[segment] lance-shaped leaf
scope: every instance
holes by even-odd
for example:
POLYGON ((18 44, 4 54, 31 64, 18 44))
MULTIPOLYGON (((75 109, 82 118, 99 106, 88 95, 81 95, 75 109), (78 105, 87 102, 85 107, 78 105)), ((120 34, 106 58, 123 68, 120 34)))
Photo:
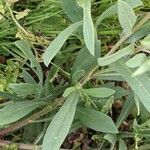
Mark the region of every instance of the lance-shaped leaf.
POLYGON ((91 0, 84 0, 84 3, 82 4, 83 8, 83 33, 86 46, 90 53, 94 56, 95 52, 94 48, 95 42, 95 35, 94 26, 91 15, 91 0))
POLYGON ((60 147, 68 133, 74 118, 76 107, 79 97, 79 96, 78 92, 74 92, 70 94, 60 109, 54 117, 49 126, 44 137, 42 148, 44 150, 59 150, 60 147))
POLYGON ((20 41, 16 41, 15 44, 22 52, 25 56, 25 58, 31 62, 31 67, 35 67, 36 65, 36 63, 35 56, 34 56, 30 46, 27 42, 23 40, 18 40, 20 41))
POLYGON ((97 61, 96 57, 95 57, 92 55, 91 54, 87 49, 88 48, 82 48, 78 53, 76 57, 75 61, 72 68, 72 73, 74 73, 78 70, 82 70, 81 69, 85 70, 85 74, 87 73, 93 68, 97 66, 97 61))
POLYGON ((92 129, 98 131, 108 133, 118 133, 117 127, 115 125, 111 118, 107 115, 103 113, 92 109, 79 107, 77 111, 78 111, 78 114, 77 115, 79 119, 80 119, 83 124, 92 129))
POLYGON ((136 76, 140 75, 146 72, 150 71, 150 59, 149 59, 143 63, 132 75, 133 77, 136 76))
MULTIPOLYGON (((117 14, 117 4, 115 4, 111 6, 106 10, 97 18, 95 26, 96 26, 96 29, 98 27, 101 22, 105 19, 114 15, 117 14)), ((131 0, 125 0, 125 2, 126 2, 131 6, 129 7, 135 8, 144 4, 143 3, 141 0, 135 0, 137 1, 131 0)))
POLYGON ((131 6, 129 5, 128 4, 128 3, 122 0, 118 0, 118 15, 120 24, 123 29, 123 30, 125 33, 126 34, 130 34, 131 32, 131 30, 136 21, 137 18, 131 6))
POLYGON ((21 101, 23 102, 18 102, 10 103, 6 105, 1 109, 0 110, 0 126, 6 125, 14 122, 22 118, 28 114, 41 105, 46 104, 43 102, 27 101, 21 101))
POLYGON ((134 92, 139 98, 141 102, 147 110, 148 111, 150 112, 150 82, 148 82, 150 79, 148 75, 146 74, 144 74, 141 76, 132 77, 133 71, 125 65, 124 61, 122 60, 121 60, 117 62, 112 64, 111 66, 113 70, 117 72, 122 75, 122 76, 128 83, 134 92))
POLYGON ((101 66, 105 66, 110 64, 118 60, 123 57, 128 56, 126 55, 130 55, 134 53, 134 46, 132 45, 130 45, 126 47, 113 54, 108 56, 104 56, 104 57, 98 59, 98 65, 101 66))
POLYGON ((132 43, 138 41, 140 39, 141 39, 146 36, 150 33, 150 21, 149 21, 143 25, 139 30, 134 33, 127 39, 126 43, 132 43))
POLYGON ((23 83, 12 83, 9 85, 12 90, 17 94, 21 96, 24 96, 38 93, 39 89, 40 91, 40 86, 37 84, 23 83))
POLYGON ((147 59, 146 54, 142 53, 138 53, 140 54, 137 54, 126 62, 126 65, 131 68, 139 67, 143 62, 147 59))
POLYGON ((64 43, 73 32, 81 25, 82 25, 82 22, 78 22, 76 23, 75 23, 71 25, 59 34, 52 42, 48 47, 45 52, 43 56, 44 63, 47 67, 49 65, 51 61, 61 48, 62 47, 64 43))
POLYGON ((109 88, 101 87, 99 88, 94 88, 84 89, 83 91, 91 96, 95 97, 102 98, 108 97, 114 94, 115 92, 115 91, 109 88))
POLYGON ((81 8, 78 6, 76 1, 74 0, 60 0, 62 6, 65 12, 72 22, 74 22, 74 23, 82 20, 83 16, 82 8, 81 8))

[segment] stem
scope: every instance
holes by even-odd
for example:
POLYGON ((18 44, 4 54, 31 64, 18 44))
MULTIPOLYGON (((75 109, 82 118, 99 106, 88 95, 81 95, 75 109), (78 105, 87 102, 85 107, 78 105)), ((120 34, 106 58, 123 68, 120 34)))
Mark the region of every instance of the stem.
POLYGON ((26 125, 31 123, 35 120, 43 116, 44 115, 45 115, 51 111, 52 111, 58 107, 58 106, 62 106, 61 105, 64 101, 64 99, 62 98, 58 100, 57 101, 54 105, 51 104, 49 105, 45 108, 38 112, 34 114, 28 118, 19 122, 15 123, 4 129, 0 131, 0 135, 4 135, 8 133, 18 129, 26 125))
POLYGON ((17 26, 19 28, 26 34, 28 34, 26 30, 21 26, 15 18, 11 9, 9 5, 8 8, 8 9, 13 20, 17 26))
POLYGON ((87 75, 88 76, 86 76, 80 80, 80 84, 83 86, 90 78, 99 66, 97 66, 93 68, 87 75))
POLYGON ((114 46, 106 55, 106 56, 109 55, 113 54, 128 38, 135 32, 143 26, 145 22, 146 23, 150 18, 150 13, 147 13, 143 19, 135 26, 134 27, 131 33, 124 36, 117 42, 114 46))

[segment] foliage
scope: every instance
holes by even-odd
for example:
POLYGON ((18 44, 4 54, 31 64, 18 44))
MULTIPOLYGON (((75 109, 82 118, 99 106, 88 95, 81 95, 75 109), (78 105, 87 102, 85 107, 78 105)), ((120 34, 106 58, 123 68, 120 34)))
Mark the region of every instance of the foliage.
MULTIPOLYGON (((103 149, 117 149, 121 150, 142 148, 149 146, 150 126, 149 116, 150 108, 150 56, 150 14, 146 9, 149 8, 149 2, 138 0, 119 0, 113 2, 109 0, 104 1, 90 0, 35 0, 23 1, 19 0, 9 1, 1 0, 0 5, 0 54, 5 61, 0 64, 0 135, 13 142, 17 143, 21 147, 27 147, 46 150, 58 150, 65 145, 65 139, 75 133, 80 129, 84 129, 82 135, 87 136, 91 142, 96 143, 96 148, 103 149), (132 144, 130 138, 134 141, 132 144)), ((78 139, 74 139, 70 147, 75 149, 82 148, 82 142, 78 139)), ((5 146, 4 149, 9 149, 10 146, 5 146)), ((91 143, 88 147, 93 148, 91 143)))

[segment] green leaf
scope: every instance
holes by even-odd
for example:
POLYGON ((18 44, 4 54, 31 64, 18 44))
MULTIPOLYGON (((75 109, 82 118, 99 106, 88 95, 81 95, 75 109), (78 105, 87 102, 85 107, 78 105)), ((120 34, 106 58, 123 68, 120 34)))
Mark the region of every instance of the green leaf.
POLYGON ((74 92, 70 94, 60 109, 54 117, 49 126, 44 137, 42 148, 44 150, 59 150, 60 147, 68 133, 74 118, 76 107, 79 97, 79 96, 78 92, 74 92))
POLYGON ((95 78, 98 80, 109 80, 112 81, 110 80, 115 81, 124 81, 124 80, 121 75, 117 73, 112 73, 114 72, 110 73, 112 72, 108 73, 104 73, 104 74, 99 73, 94 75, 94 79, 95 78))
POLYGON ((115 86, 111 88, 116 91, 114 95, 115 100, 116 99, 120 99, 124 96, 127 96, 130 92, 130 91, 120 86, 115 86))
POLYGON ((35 56, 34 56, 30 46, 25 40, 21 40, 14 42, 16 46, 20 49, 25 56, 26 59, 30 61, 31 65, 31 67, 35 67, 36 65, 36 63, 35 56))
POLYGON ((13 83, 9 84, 10 88, 17 94, 21 96, 25 96, 38 93, 39 89, 40 91, 40 86, 37 84, 22 83, 13 83))
POLYGON ((137 54, 126 62, 126 65, 131 68, 139 67, 147 58, 145 54, 144 53, 140 53, 138 54, 137 54))
POLYGON ((63 94, 63 97, 67 97, 68 95, 74 91, 76 91, 76 87, 70 87, 68 88, 67 88, 63 94))
POLYGON ((121 74, 123 78, 127 81, 129 85, 137 96, 138 96, 141 102, 148 111, 150 112, 150 87, 149 89, 150 85, 150 82, 148 82, 150 79, 148 75, 146 74, 144 74, 141 76, 132 77, 133 71, 125 65, 123 60, 121 60, 111 65, 112 69, 117 72, 121 74))
POLYGON ((19 100, 23 100, 21 99, 23 98, 16 96, 16 94, 8 93, 9 92, 4 92, 0 91, 0 97, 2 97, 4 99, 19 100))
POLYGON ((141 75, 145 73, 146 72, 150 71, 150 59, 149 59, 143 63, 132 75, 133 77, 141 75))
POLYGON ((123 30, 125 33, 126 34, 130 34, 131 32, 131 30, 135 23, 137 18, 132 8, 128 3, 122 0, 118 0, 118 15, 120 24, 123 29, 123 30))
POLYGON ((36 84, 36 82, 32 76, 25 70, 23 70, 22 74, 25 82, 28 83, 32 84, 36 84))
POLYGON ((46 104, 43 102, 27 101, 21 101, 23 102, 18 102, 10 103, 6 105, 1 109, 0 110, 0 126, 6 125, 14 122, 22 118, 27 115, 35 109, 41 105, 42 105, 46 104))
POLYGON ((82 68, 81 70, 77 70, 76 72, 72 74, 72 83, 74 84, 78 82, 85 74, 85 72, 82 68))
MULTIPOLYGON (((106 10, 97 18, 95 26, 96 26, 96 29, 98 27, 101 22, 105 19, 114 15, 117 14, 117 6, 118 8, 117 4, 115 4, 113 5, 106 10)), ((135 8, 144 4, 143 3, 141 0, 135 0, 137 1, 133 0, 128 0, 124 1, 126 2, 131 6, 129 7, 135 8)))
POLYGON ((111 143, 112 144, 111 149, 114 149, 115 143, 116 145, 117 137, 117 136, 113 134, 107 134, 104 136, 104 140, 105 139, 111 143))
POLYGON ((130 55, 134 53, 134 47, 132 44, 124 48, 113 54, 108 56, 104 56, 104 57, 98 59, 98 65, 101 66, 105 66, 110 64, 122 58, 123 57, 128 56, 126 55, 130 55))
POLYGON ((125 143, 121 138, 119 141, 119 150, 127 150, 127 147, 125 143))
POLYGON ((82 48, 78 53, 75 60, 74 65, 73 63, 72 73, 74 73, 78 70, 83 70, 81 69, 85 70, 85 74, 87 73, 93 68, 97 66, 97 61, 96 57, 95 57, 92 55, 90 53, 87 49, 88 48, 82 48))
POLYGON ((79 118, 83 124, 92 129, 98 131, 106 133, 118 133, 118 131, 115 125, 110 117, 103 113, 92 109, 87 108, 83 108, 79 107, 77 110, 79 114, 78 115, 79 118))
POLYGON ((148 36, 144 38, 141 42, 141 46, 142 44, 145 48, 149 49, 150 47, 150 33, 148 36))
POLYGON ((112 105, 114 102, 114 96, 111 96, 102 107, 101 112, 105 113, 106 115, 112 107, 112 105))
POLYGON ((83 91, 91 96, 99 98, 103 98, 108 97, 114 94, 115 92, 115 91, 109 88, 102 87, 100 88, 94 88, 84 89, 83 91))
POLYGON ((60 0, 61 2, 61 4, 65 12, 72 22, 74 23, 82 20, 83 16, 83 13, 82 8, 80 8, 77 4, 75 0, 60 0))
POLYGON ((75 123, 74 121, 70 129, 69 134, 72 133, 74 133, 77 129, 85 127, 80 121, 81 120, 77 120, 77 122, 75 119, 75 123))
POLYGON ((94 47, 95 43, 95 33, 94 26, 91 15, 91 0, 84 0, 83 7, 83 31, 84 39, 86 46, 89 51, 93 56, 95 55, 95 51, 94 47))
MULTIPOLYGON (((79 21, 83 20, 83 12, 82 8, 79 7, 76 1, 77 0, 62 0, 60 1, 63 8, 63 9, 69 18, 73 23, 75 23, 79 21)), ((78 30, 78 32, 81 38, 83 37, 83 34, 82 27, 79 27, 78 30)))
POLYGON ((134 105, 133 94, 129 94, 129 95, 126 100, 124 104, 123 109, 122 109, 120 114, 118 118, 116 123, 117 127, 120 127, 125 120, 133 109, 134 107, 134 105))
POLYGON ((61 48, 62 47, 64 43, 67 39, 78 27, 82 25, 82 22, 78 22, 76 23, 75 23, 71 25, 59 34, 52 42, 48 47, 45 52, 43 56, 44 63, 47 67, 49 65, 51 61, 61 48))
POLYGON ((134 33, 127 39, 126 43, 132 43, 137 41, 142 38, 146 36, 150 33, 150 22, 148 22, 144 24, 139 30, 134 33))

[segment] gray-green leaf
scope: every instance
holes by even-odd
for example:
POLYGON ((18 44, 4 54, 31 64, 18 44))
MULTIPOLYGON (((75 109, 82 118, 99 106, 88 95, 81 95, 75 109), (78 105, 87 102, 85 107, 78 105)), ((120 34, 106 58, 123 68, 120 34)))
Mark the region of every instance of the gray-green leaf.
POLYGON ((146 72, 150 71, 150 59, 149 59, 143 63, 132 75, 133 77, 136 76, 143 74, 146 72))
POLYGON ((128 56, 126 55, 130 55, 134 53, 134 48, 133 44, 130 45, 124 48, 113 54, 108 56, 104 56, 104 57, 98 59, 98 65, 101 66, 105 66, 110 64, 118 60, 123 57, 128 56))
POLYGON ((118 0, 118 15, 120 24, 123 29, 123 30, 125 33, 126 34, 130 34, 131 32, 131 30, 135 23, 137 18, 132 8, 132 6, 131 8, 129 4, 128 6, 128 3, 122 0, 118 0))
POLYGON ((115 91, 109 88, 101 87, 99 88, 94 88, 84 89, 83 91, 91 96, 99 98, 103 98, 108 97, 114 94, 115 92, 115 91))
POLYGON ((23 83, 12 83, 9 85, 12 90, 17 94, 21 96, 25 96, 38 93, 38 92, 40 88, 41 87, 37 84, 23 83))
POLYGON ((95 42, 95 35, 94 26, 91 15, 91 0, 84 0, 83 7, 83 33, 86 46, 90 53, 94 56, 95 52, 94 48, 95 42))
POLYGON ((27 42, 23 40, 18 40, 20 41, 16 41, 15 44, 22 52, 25 56, 25 58, 31 62, 31 67, 35 67, 36 65, 36 63, 35 56, 34 56, 30 46, 27 42))
POLYGON ((92 109, 86 108, 80 108, 82 107, 78 108, 78 114, 79 112, 78 116, 82 123, 88 127, 94 130, 107 133, 118 133, 117 127, 116 127, 114 123, 110 117, 103 113, 92 109))
MULTIPOLYGON (((98 27, 101 22, 105 19, 114 15, 117 14, 117 4, 115 4, 113 5, 106 10, 97 18, 95 26, 96 26, 96 29, 98 27)), ((126 2, 131 6, 129 7, 135 8, 144 4, 143 3, 141 0, 135 0, 137 1, 133 0, 125 0, 125 2, 126 2)))
POLYGON ((141 102, 148 111, 150 112, 150 82, 148 82, 150 79, 148 75, 146 74, 144 74, 141 76, 132 77, 133 71, 125 65, 124 61, 122 60, 119 61, 111 65, 112 69, 117 72, 121 74, 122 76, 128 83, 132 89, 136 94, 139 98, 141 102))
POLYGON ((71 25, 59 34, 52 42, 48 47, 45 52, 43 56, 44 63, 47 67, 49 65, 51 61, 61 48, 62 47, 64 43, 67 39, 78 27, 82 25, 82 22, 78 22, 76 23, 75 23, 71 25))
POLYGON ((68 133, 72 123, 75 113, 76 107, 79 97, 79 96, 78 92, 74 92, 70 94, 60 109, 54 117, 49 126, 44 137, 42 148, 44 150, 59 150, 60 147, 68 133))
POLYGON ((23 101, 21 102, 16 102, 5 105, 6 106, 1 109, 0 110, 0 126, 6 125, 14 122, 22 118, 31 112, 39 106, 46 103, 42 102, 28 101, 23 101))
POLYGON ((127 150, 127 147, 125 142, 121 139, 119 141, 119 150, 127 150))
POLYGON ((144 53, 140 53, 138 54, 137 54, 126 62, 126 65, 131 68, 139 67, 147 58, 145 54, 144 53))

